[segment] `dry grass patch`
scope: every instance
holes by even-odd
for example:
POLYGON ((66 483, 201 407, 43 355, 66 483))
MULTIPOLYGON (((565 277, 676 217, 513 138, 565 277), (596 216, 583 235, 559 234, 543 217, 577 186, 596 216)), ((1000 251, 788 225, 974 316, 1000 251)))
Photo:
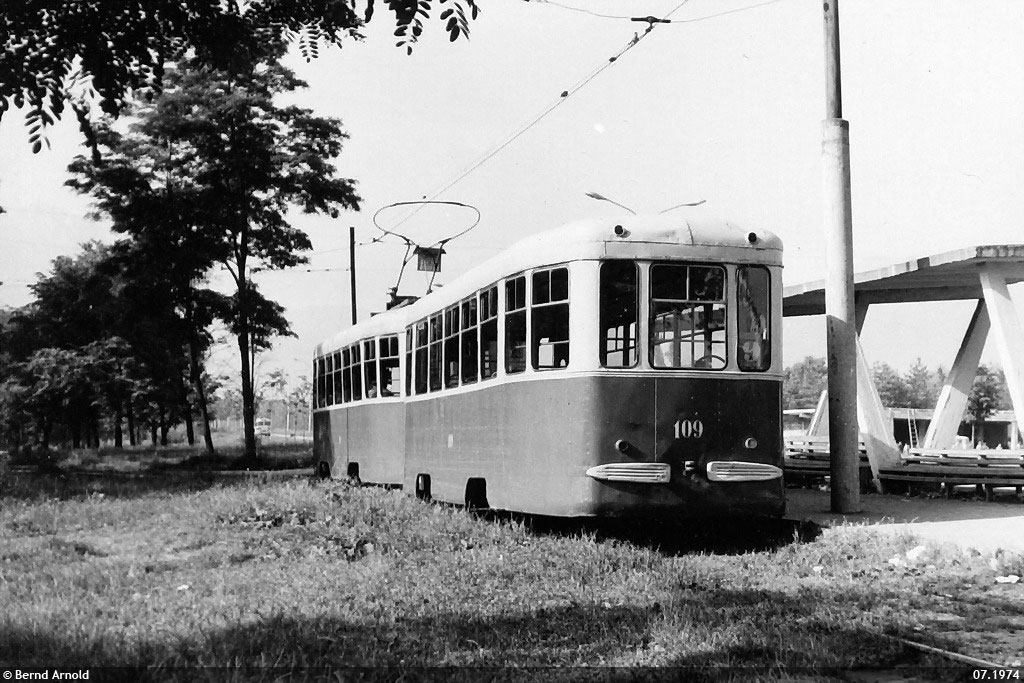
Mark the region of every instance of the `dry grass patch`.
MULTIPOLYGON (((141 668, 206 665, 235 668, 240 676, 252 667, 374 666, 379 667, 460 666, 686 666, 717 679, 738 671, 757 676, 824 675, 847 668, 922 662, 889 636, 899 635, 941 646, 962 647, 967 623, 980 635, 1019 628, 1020 586, 994 584, 994 576, 1024 568, 1020 557, 993 557, 933 548, 907 559, 916 544, 912 538, 885 539, 851 527, 807 543, 791 537, 775 549, 711 552, 571 527, 561 533, 536 533, 519 519, 482 519, 459 509, 420 503, 399 492, 302 481, 259 484, 249 482, 172 492, 4 500, 0 509, 0 605, 0 662, 21 666, 127 665, 141 668)), ((1020 647, 1000 641, 999 651, 968 651, 1006 662, 1021 656, 1020 647)))

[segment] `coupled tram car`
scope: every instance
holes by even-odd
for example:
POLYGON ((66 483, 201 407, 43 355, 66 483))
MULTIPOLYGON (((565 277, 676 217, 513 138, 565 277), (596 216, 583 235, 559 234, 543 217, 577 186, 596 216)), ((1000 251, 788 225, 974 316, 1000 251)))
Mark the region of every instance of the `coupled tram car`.
POLYGON ((780 516, 784 511, 781 405, 781 241, 770 233, 748 232, 726 222, 633 216, 582 222, 530 237, 413 304, 393 309, 347 329, 316 347, 314 362, 314 452, 321 476, 357 476, 364 482, 402 487, 425 499, 534 514, 575 517, 662 514, 678 518, 725 515, 780 516))

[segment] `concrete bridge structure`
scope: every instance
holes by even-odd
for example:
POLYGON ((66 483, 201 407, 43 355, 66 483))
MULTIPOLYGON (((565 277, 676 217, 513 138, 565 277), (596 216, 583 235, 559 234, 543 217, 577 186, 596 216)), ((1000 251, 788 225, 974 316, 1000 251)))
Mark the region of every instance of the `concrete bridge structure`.
MULTIPOLYGON (((857 334, 862 330, 869 306, 882 304, 966 300, 978 301, 935 407, 929 427, 918 447, 900 451, 892 435, 892 420, 886 417, 860 343, 857 350, 857 417, 861 439, 861 452, 875 485, 881 492, 884 481, 940 481, 948 484, 975 483, 990 492, 992 486, 1024 486, 1024 450, 965 450, 953 448, 986 341, 993 338, 1017 424, 1024 425, 1024 328, 1007 286, 1024 280, 1024 244, 975 246, 856 274, 854 288, 857 334)), ((822 395, 805 437, 787 441, 787 470, 828 474, 827 400, 822 395)), ((825 283, 821 281, 788 287, 784 290, 783 317, 825 314, 825 283)))

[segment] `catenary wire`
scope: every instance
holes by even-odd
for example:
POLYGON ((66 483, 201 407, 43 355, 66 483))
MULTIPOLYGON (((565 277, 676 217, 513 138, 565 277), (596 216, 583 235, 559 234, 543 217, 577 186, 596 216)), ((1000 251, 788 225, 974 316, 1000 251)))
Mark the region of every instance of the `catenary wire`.
MULTIPOLYGON (((451 180, 445 183, 438 189, 423 196, 425 200, 432 201, 459 183, 517 140, 554 111, 572 96, 613 65, 625 54, 651 33, 655 25, 653 20, 642 34, 637 34, 622 48, 615 54, 600 64, 578 82, 561 93, 557 99, 512 134, 504 141, 475 161, 451 180)), ((396 229, 409 220, 422 210, 422 204, 403 218, 391 229, 396 229)), ((683 7, 690 0, 683 0, 665 16, 666 19, 683 7)))
MULTIPOLYGON (((767 0, 760 3, 736 8, 712 14, 686 19, 668 19, 668 15, 657 23, 674 24, 694 23, 755 9, 780 2, 783 0, 767 0)), ((637 21, 638 17, 633 16, 605 14, 551 0, 526 0, 533 3, 551 5, 566 10, 606 19, 632 21, 637 21)))

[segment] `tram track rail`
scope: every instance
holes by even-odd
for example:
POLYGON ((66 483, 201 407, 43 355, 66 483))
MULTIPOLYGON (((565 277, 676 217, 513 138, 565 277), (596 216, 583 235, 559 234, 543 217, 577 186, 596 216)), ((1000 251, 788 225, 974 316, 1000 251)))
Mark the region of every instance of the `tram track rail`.
POLYGON ((971 656, 897 636, 886 635, 886 637, 904 646, 924 653, 941 657, 979 669, 992 670, 1017 670, 1022 667, 1003 664, 971 656))

